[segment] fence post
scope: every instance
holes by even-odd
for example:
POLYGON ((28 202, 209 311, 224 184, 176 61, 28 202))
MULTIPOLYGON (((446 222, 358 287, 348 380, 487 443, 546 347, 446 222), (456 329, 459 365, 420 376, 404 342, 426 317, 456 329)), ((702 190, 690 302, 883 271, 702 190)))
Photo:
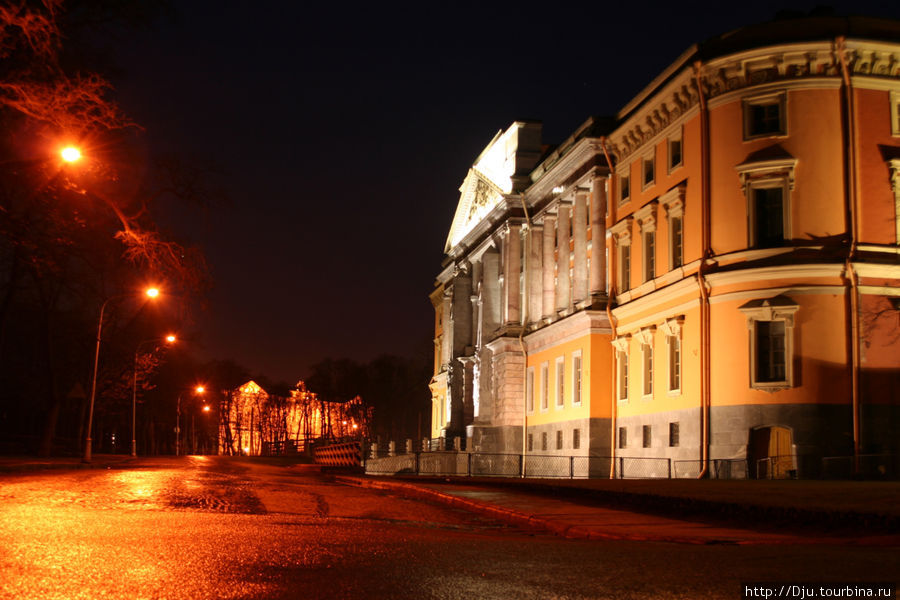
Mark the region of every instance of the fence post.
POLYGON ((421 452, 416 452, 415 455, 415 473, 416 475, 420 475, 420 458, 421 452))
POLYGON ((405 442, 405 453, 408 454, 412 453, 414 451, 412 450, 413 444, 412 439, 406 439, 405 442))
POLYGON ((458 435, 453 438, 453 450, 459 452, 461 449, 461 439, 458 435))
POLYGON ((574 479, 574 456, 570 456, 569 458, 570 466, 569 470, 570 472, 570 479, 574 479))
POLYGON ((520 476, 524 478, 526 476, 525 467, 524 456, 523 454, 519 454, 519 470, 520 476))
POLYGON ((668 478, 671 479, 672 477, 672 460, 673 459, 669 458, 667 459, 668 465, 668 478))
POLYGON ((472 473, 472 453, 468 451, 467 456, 467 476, 471 477, 472 473))
POLYGON ((389 442, 388 447, 388 456, 392 457, 396 455, 396 445, 394 441, 393 440, 389 442))

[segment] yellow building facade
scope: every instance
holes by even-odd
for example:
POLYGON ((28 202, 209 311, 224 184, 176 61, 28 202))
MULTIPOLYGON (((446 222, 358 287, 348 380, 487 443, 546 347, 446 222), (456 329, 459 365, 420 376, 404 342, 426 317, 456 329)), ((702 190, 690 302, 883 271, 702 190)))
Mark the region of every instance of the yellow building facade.
POLYGON ((589 119, 560 146, 544 146, 539 122, 517 122, 493 139, 467 173, 445 248, 447 257, 431 298, 436 312, 432 437, 465 437, 468 451, 591 456, 591 476, 820 476, 832 469, 891 469, 897 453, 900 410, 900 46, 899 24, 872 19, 814 18, 748 27, 688 49, 612 119, 589 119))

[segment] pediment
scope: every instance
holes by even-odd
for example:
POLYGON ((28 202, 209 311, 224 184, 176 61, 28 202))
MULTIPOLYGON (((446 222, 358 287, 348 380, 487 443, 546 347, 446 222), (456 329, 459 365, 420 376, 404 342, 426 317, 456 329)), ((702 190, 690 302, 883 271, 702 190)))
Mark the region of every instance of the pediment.
POLYGON ((503 200, 504 194, 499 187, 477 171, 472 167, 460 188, 460 198, 445 248, 446 253, 453 247, 470 231, 498 204, 503 200))

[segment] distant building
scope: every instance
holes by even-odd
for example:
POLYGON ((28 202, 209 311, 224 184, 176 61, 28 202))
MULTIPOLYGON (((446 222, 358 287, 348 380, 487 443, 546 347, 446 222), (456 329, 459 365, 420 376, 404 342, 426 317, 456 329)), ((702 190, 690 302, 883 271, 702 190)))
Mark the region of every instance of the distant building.
POLYGON ((300 452, 306 452, 312 443, 324 439, 328 440, 367 436, 372 417, 372 408, 364 406, 360 397, 343 402, 329 402, 320 400, 315 393, 309 391, 301 379, 287 397, 269 394, 254 381, 249 381, 236 389, 225 393, 220 407, 219 442, 219 454, 234 455, 273 455, 300 452))
POLYGON ((584 474, 694 477, 735 468, 740 476, 816 476, 832 468, 851 469, 856 455, 861 468, 883 469, 900 447, 900 87, 900 23, 884 20, 830 17, 792 20, 745 28, 690 48, 610 120, 589 119, 558 147, 544 146, 539 122, 516 122, 489 142, 466 176, 445 247, 446 259, 431 300, 436 310, 432 437, 464 437, 468 451, 593 456, 584 474))

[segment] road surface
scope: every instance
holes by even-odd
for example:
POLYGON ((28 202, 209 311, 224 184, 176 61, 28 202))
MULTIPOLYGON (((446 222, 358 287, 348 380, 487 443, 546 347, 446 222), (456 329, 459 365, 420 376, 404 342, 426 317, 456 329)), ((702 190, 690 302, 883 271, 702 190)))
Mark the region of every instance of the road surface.
POLYGON ((741 581, 893 581, 900 572, 900 552, 895 548, 823 546, 706 546, 642 542, 570 540, 505 525, 458 509, 394 497, 374 491, 337 484, 312 469, 264 465, 218 457, 184 457, 180 459, 147 459, 126 469, 52 471, 0 476, 0 598, 113 598, 181 599, 186 598, 387 598, 446 599, 741 598, 741 581))

